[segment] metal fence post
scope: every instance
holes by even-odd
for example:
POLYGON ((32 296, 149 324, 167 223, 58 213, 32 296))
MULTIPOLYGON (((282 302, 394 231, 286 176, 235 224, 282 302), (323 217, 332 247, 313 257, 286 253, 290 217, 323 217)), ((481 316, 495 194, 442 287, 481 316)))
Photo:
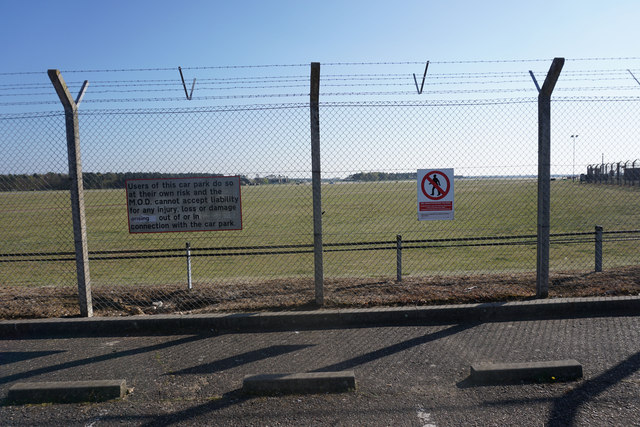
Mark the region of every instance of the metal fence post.
POLYGON ((320 74, 320 63, 315 62, 311 64, 310 87, 310 120, 312 163, 313 224, 314 240, 314 272, 315 294, 315 301, 318 306, 323 306, 324 302, 323 283, 324 283, 323 264, 322 218, 321 179, 320 146, 319 100, 320 74))
POLYGON ((396 248, 397 254, 397 281, 400 282, 402 281, 402 238, 401 234, 396 236, 397 240, 397 250, 396 248))
POLYGON ((603 231, 603 227, 596 225, 595 228, 595 272, 602 272, 602 259, 603 251, 602 253, 603 231))
POLYGON ((48 75, 64 108, 66 128, 69 171, 72 218, 73 224, 79 303, 81 315, 85 317, 92 317, 93 313, 86 228, 81 159, 79 143, 79 130, 78 107, 88 83, 86 80, 77 99, 74 101, 58 69, 48 70, 48 75))
POLYGON ((548 297, 549 267, 550 221, 550 152, 551 130, 551 95, 564 64, 564 58, 554 58, 545 80, 539 92, 538 103, 538 212, 537 235, 536 298, 544 298, 548 297))

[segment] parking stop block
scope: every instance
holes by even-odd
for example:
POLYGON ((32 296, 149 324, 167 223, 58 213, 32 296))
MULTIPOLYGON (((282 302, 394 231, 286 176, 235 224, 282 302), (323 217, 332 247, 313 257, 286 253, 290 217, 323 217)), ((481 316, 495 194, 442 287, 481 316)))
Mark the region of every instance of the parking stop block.
POLYGON ((248 375, 244 377, 243 386, 243 392, 250 394, 306 394, 317 393, 354 391, 356 387, 354 371, 338 371, 336 372, 324 372, 302 373, 248 375))
POLYGON ((94 402, 122 398, 126 395, 126 382, 123 378, 119 380, 68 381, 64 382, 27 382, 14 384, 8 391, 7 399, 9 403, 14 404, 59 403, 86 402, 94 402))
POLYGON ((567 381, 581 378, 583 374, 582 365, 572 358, 567 360, 515 363, 479 363, 471 366, 471 371, 470 380, 476 383, 493 384, 526 382, 536 382, 567 381))

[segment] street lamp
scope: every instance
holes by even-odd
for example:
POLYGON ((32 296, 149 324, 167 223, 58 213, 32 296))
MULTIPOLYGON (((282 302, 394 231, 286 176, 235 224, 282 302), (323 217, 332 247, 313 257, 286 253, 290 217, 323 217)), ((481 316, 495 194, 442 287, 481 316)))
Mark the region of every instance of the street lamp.
POLYGON ((577 134, 573 134, 575 135, 571 135, 571 137, 573 141, 573 154, 572 173, 572 181, 575 181, 575 142, 579 135, 577 134))

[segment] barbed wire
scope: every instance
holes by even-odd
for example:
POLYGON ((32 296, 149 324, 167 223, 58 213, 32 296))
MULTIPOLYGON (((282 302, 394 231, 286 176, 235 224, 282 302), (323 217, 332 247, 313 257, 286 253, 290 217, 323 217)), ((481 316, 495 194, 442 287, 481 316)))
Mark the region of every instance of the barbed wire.
MULTIPOLYGON (((145 87, 145 85, 130 84, 112 85, 102 85, 98 84, 92 85, 92 88, 109 88, 100 91, 92 90, 92 93, 131 92, 154 92, 182 90, 183 86, 177 82, 172 84, 168 84, 148 85, 152 87, 164 87, 164 89, 155 89, 151 88, 137 89, 128 89, 124 90, 115 88, 138 88, 145 87)), ((259 89, 294 88, 309 87, 308 83, 284 84, 267 85, 263 84, 254 84, 250 83, 240 86, 231 86, 205 82, 196 86, 201 90, 236 90, 259 89)), ((351 83, 346 80, 334 80, 328 79, 325 81, 338 82, 344 83, 321 83, 321 87, 354 87, 397 86, 415 86, 413 81, 406 78, 404 83, 394 83, 386 81, 379 83, 375 80, 365 83, 351 83)), ((531 78, 524 78, 522 79, 474 81, 474 82, 465 81, 425 82, 425 86, 464 85, 499 85, 517 83, 531 83, 531 78)), ((591 78, 564 78, 561 82, 601 82, 603 79, 591 78)), ((8 87, 0 88, 0 91, 19 90, 29 90, 51 88, 47 84, 40 87, 30 87, 26 88, 12 87, 8 87)), ((41 93, 30 93, 0 94, 1 96, 16 95, 14 96, 45 95, 50 94, 51 92, 41 93)), ((624 81, 633 82, 633 78, 627 77, 618 77, 605 80, 607 81, 624 81)), ((69 84, 68 88, 75 88, 75 85, 69 84)), ((628 87, 640 86, 634 83, 628 87)), ((603 89, 609 86, 602 86, 603 89)))
MULTIPOLYGON (((261 89, 295 87, 302 87, 307 85, 308 77, 295 75, 290 78, 283 76, 274 77, 264 76, 219 79, 215 78, 201 78, 198 82, 198 88, 205 87, 227 86, 237 89, 249 88, 254 89, 261 89), (232 86, 240 83, 246 86, 232 86), (275 85, 273 83, 293 83, 275 85)), ((468 80, 475 79, 474 84, 497 84, 531 82, 528 72, 499 72, 495 73, 429 74, 426 85, 449 84, 469 84, 468 80), (451 80, 447 82, 432 82, 432 80, 451 80), (514 80, 516 76, 521 78, 514 80)), ((322 77, 322 81, 338 82, 346 82, 342 85, 363 85, 360 83, 349 83, 365 81, 370 85, 376 85, 375 82, 406 81, 410 86, 413 81, 411 74, 399 74, 376 74, 328 75, 322 77)), ((619 70, 598 71, 588 70, 569 71, 564 73, 562 81, 569 82, 611 80, 625 80, 633 78, 629 69, 619 70), (607 77, 605 80, 597 77, 607 77)), ((183 88, 181 82, 176 79, 145 79, 143 80, 121 80, 93 81, 91 87, 168 87, 183 88)), ((45 89, 50 88, 50 83, 13 83, 11 84, 0 84, 0 90, 4 91, 15 90, 45 89)), ((66 84, 70 87, 81 86, 83 82, 73 82, 66 84)))
MULTIPOLYGON (((431 95, 463 95, 492 94, 521 93, 536 93, 534 86, 525 88, 502 88, 451 90, 430 90, 423 93, 431 95)), ((242 94, 230 95, 194 96, 193 101, 238 100, 273 98, 307 98, 309 93, 277 93, 275 94, 242 94)), ((180 102, 185 101, 184 97, 178 96, 176 97, 152 97, 86 99, 82 102, 88 104, 107 103, 134 103, 157 102, 180 102)), ((360 91, 326 92, 321 93, 322 97, 356 97, 379 96, 417 96, 415 90, 398 91, 360 91)), ((619 91, 640 90, 640 86, 604 86, 557 88, 554 91, 563 92, 600 91, 619 91)), ((58 105, 59 100, 46 100, 0 102, 0 107, 15 106, 58 105)), ((128 93, 137 91, 124 91, 128 93)), ((112 93, 107 91, 105 93, 112 93)))
MULTIPOLYGON (((304 75, 294 75, 290 76, 263 76, 220 78, 200 78, 197 82, 215 82, 219 84, 233 84, 238 82, 261 83, 288 82, 307 82, 309 77, 304 75)), ((487 78, 504 79, 516 76, 526 77, 529 81, 529 71, 503 71, 501 72, 457 73, 428 73, 428 79, 480 79, 487 78)), ((322 80, 327 81, 374 80, 397 80, 412 79, 412 73, 390 73, 382 74, 378 73, 370 74, 327 74, 322 76, 322 80)), ((177 79, 150 79, 118 80, 91 80, 92 86, 98 85, 111 86, 179 85, 182 83, 177 79)), ((562 76, 625 76, 629 77, 629 71, 640 72, 640 69, 609 69, 607 70, 583 70, 565 71, 562 76)), ((50 87, 49 83, 13 83, 9 84, 0 84, 0 88, 21 88, 25 87, 38 88, 50 87)), ((69 81, 67 85, 81 85, 84 81, 69 81)))
MULTIPOLYGON (((223 86, 225 87, 214 86, 205 83, 198 86, 198 91, 219 91, 242 90, 284 89, 301 88, 308 87, 308 83, 302 84, 280 85, 256 85, 234 86, 223 86)), ((90 94, 127 93, 168 92, 183 92, 182 85, 175 84, 170 87, 159 89, 153 89, 149 88, 141 89, 135 89, 141 87, 134 85, 118 85, 112 87, 129 87, 133 89, 118 89, 112 88, 101 90, 96 90, 95 87, 99 88, 104 86, 96 85, 90 94)), ((414 83, 405 78, 406 82, 400 83, 391 83, 387 82, 379 83, 328 83, 322 84, 322 87, 399 87, 413 87, 414 83)), ((23 96, 47 96, 52 94, 52 92, 36 92, 34 93, 0 93, 0 97, 23 96)), ((492 81, 482 81, 473 83, 483 85, 511 83, 529 83, 530 80, 524 79, 520 80, 492 81)), ((452 82, 428 83, 424 86, 455 85, 468 85, 472 83, 468 82, 452 82)), ((0 91, 5 90, 17 90, 17 88, 7 89, 0 88, 0 91)), ((583 81, 581 80, 564 80, 567 81, 583 81)))
MULTIPOLYGON (((97 99, 87 99, 82 102, 84 103, 118 103, 138 102, 142 103, 147 102, 171 102, 184 101, 185 97, 158 97, 154 98, 119 98, 97 99)), ((283 94, 255 94, 239 95, 217 96, 209 96, 194 98, 194 100, 221 100, 244 99, 269 98, 288 97, 309 97, 308 93, 297 94, 289 93, 283 94)), ((0 106, 13 106, 28 105, 51 104, 59 104, 59 101, 34 101, 10 102, 0 103, 0 106)))
MULTIPOLYGON (((222 70, 245 69, 274 68, 285 68, 308 67, 311 63, 297 63, 293 64, 259 64, 199 66, 194 66, 180 67, 184 70, 192 71, 201 70, 222 70)), ((453 60, 429 60, 429 64, 445 64, 449 65, 464 64, 502 64, 548 62, 554 58, 525 58, 523 59, 453 60)), ((175 71, 177 67, 140 67, 142 68, 92 69, 67 69, 60 71, 64 73, 108 73, 131 72, 154 72, 175 71)), ((411 65, 423 65, 428 61, 380 61, 364 62, 322 62, 321 65, 332 67, 337 66, 388 66, 411 65)), ((632 56, 625 57, 600 57, 566 58, 566 61, 573 62, 595 62, 618 61, 627 61, 640 60, 640 57, 632 56)), ((0 76, 11 75, 22 75, 47 74, 43 71, 14 71, 12 72, 0 72, 0 76)))
MULTIPOLYGON (((248 76, 197 76, 193 101, 211 101, 292 98, 309 97, 309 75, 297 72, 291 73, 276 71, 274 75, 258 72, 248 76)), ((325 72, 333 67, 353 67, 425 65, 424 61, 405 61, 401 62, 329 62, 320 64, 329 66, 321 76, 321 96, 325 98, 352 97, 416 97, 414 73, 404 72, 325 72)), ((427 73, 423 86, 426 96, 476 97, 485 95, 489 97, 512 93, 536 93, 529 70, 509 71, 505 70, 489 71, 459 72, 447 66, 445 71, 427 73)), ((92 81, 83 102, 87 104, 108 103, 185 102, 183 82, 178 77, 173 78, 109 78, 92 81)), ((581 68, 562 72, 556 92, 636 92, 640 87, 634 73, 640 74, 639 68, 611 68, 589 69, 581 68)), ((60 104, 47 79, 39 81, 11 82, 0 84, 0 107, 49 105, 60 104)), ((281 70, 287 68, 306 67, 310 64, 268 64, 264 65, 237 65, 182 67, 183 70, 207 70, 266 69, 281 70)), ((177 67, 97 69, 68 69, 62 73, 101 73, 177 71, 177 67)), ((551 59, 430 61, 430 64, 510 64, 547 62, 551 59)), ((566 61, 601 61, 640 60, 640 57, 619 57, 615 58, 573 58, 566 61)), ((0 76, 31 75, 47 76, 45 72, 6 72, 0 76)), ((77 92, 84 81, 70 80, 67 84, 70 91, 77 92)), ((544 70, 535 72, 541 77, 547 74, 544 70)))
MULTIPOLYGON (((526 104, 535 104, 538 98, 533 96, 514 98, 445 99, 415 99, 410 101, 388 100, 343 101, 327 100, 319 103, 324 108, 355 108, 422 107, 445 107, 499 105, 526 104)), ((303 102, 287 103, 250 104, 238 105, 206 106, 139 108, 121 108, 101 109, 97 108, 80 110, 81 115, 97 115, 101 116, 112 115, 187 114, 210 112, 251 111, 294 109, 308 109, 308 103, 303 102)), ((640 96, 574 96, 566 97, 558 96, 553 98, 553 102, 569 103, 574 102, 582 103, 589 102, 640 102, 640 96)), ((44 112, 0 113, 0 120, 18 120, 30 118, 39 118, 65 115, 62 111, 42 111, 44 112)), ((47 101, 42 104, 59 105, 59 101, 47 101)))

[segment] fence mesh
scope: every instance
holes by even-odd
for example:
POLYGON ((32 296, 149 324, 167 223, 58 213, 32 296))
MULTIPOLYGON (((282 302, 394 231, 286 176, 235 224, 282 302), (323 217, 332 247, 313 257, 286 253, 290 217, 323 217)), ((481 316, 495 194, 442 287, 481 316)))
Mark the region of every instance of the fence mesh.
MULTIPOLYGON (((80 112, 80 133, 93 306, 98 313, 143 313, 282 308, 304 305, 312 301, 314 272, 309 105, 296 103, 179 109, 98 110, 80 112), (241 176, 242 231, 129 234, 124 178, 216 175, 241 176), (188 290, 187 242, 191 249, 192 289, 188 290)), ((334 304, 419 303, 428 289, 427 280, 489 276, 495 281, 530 279, 536 268, 538 107, 536 98, 410 102, 324 102, 320 108, 324 266, 327 299, 334 304), (451 221, 417 221, 416 169, 447 168, 455 168, 455 219, 451 221)), ((606 98, 554 98, 552 105, 551 270, 560 274, 584 274, 594 270, 595 225, 603 227, 603 268, 610 270, 639 265, 640 233, 640 160, 636 164, 640 97, 606 98)), ((0 282, 3 303, 0 318, 78 314, 73 230, 71 218, 64 113, 31 113, 0 116, 0 139, 2 143, 0 190, 0 282)))
MULTIPOLYGON (((325 175, 339 175, 355 181, 350 185, 329 185, 324 192, 326 203, 324 222, 326 241, 340 241, 395 240, 397 234, 407 241, 437 240, 536 234, 536 186, 529 170, 536 165, 536 103, 529 100, 515 100, 502 103, 458 102, 427 104, 387 104, 327 107, 322 117, 324 149, 323 154, 325 175), (454 221, 417 221, 415 170, 452 167, 456 176, 454 221), (380 174, 401 178, 396 181, 378 181, 380 174), (490 178, 500 175, 509 177, 498 180, 490 178)), ((529 270, 535 267, 535 250, 532 257, 499 260, 501 252, 510 251, 508 247, 496 245, 492 248, 466 245, 462 242, 416 242, 413 246, 441 246, 424 250, 407 251, 403 266, 404 274, 428 275, 433 274, 482 273, 485 265, 495 272, 510 269, 529 270), (486 262, 486 256, 499 261, 490 264, 486 262)), ((366 269, 373 275, 395 275, 396 261, 395 254, 380 252, 368 255, 378 259, 366 269)), ((341 253, 334 262, 327 261, 327 270, 332 274, 363 274, 346 263, 341 263, 346 257, 341 253)))
MULTIPOLYGON (((597 164, 598 168, 605 169, 611 164, 625 163, 637 153, 639 135, 635 120, 640 112, 640 101, 636 98, 600 98, 559 99, 553 104, 552 135, 552 175, 558 176, 552 187, 551 224, 551 233, 568 233, 593 232, 596 225, 604 227, 604 243, 603 262, 607 268, 638 264, 640 218, 638 214, 640 206, 639 180, 635 176, 630 167, 624 180, 624 170, 620 171, 621 175, 615 180, 611 174, 608 181, 594 182, 586 179, 591 166, 597 164)), ((593 267, 593 236, 574 237, 570 243, 552 246, 551 268, 555 270, 588 270, 593 267)))

